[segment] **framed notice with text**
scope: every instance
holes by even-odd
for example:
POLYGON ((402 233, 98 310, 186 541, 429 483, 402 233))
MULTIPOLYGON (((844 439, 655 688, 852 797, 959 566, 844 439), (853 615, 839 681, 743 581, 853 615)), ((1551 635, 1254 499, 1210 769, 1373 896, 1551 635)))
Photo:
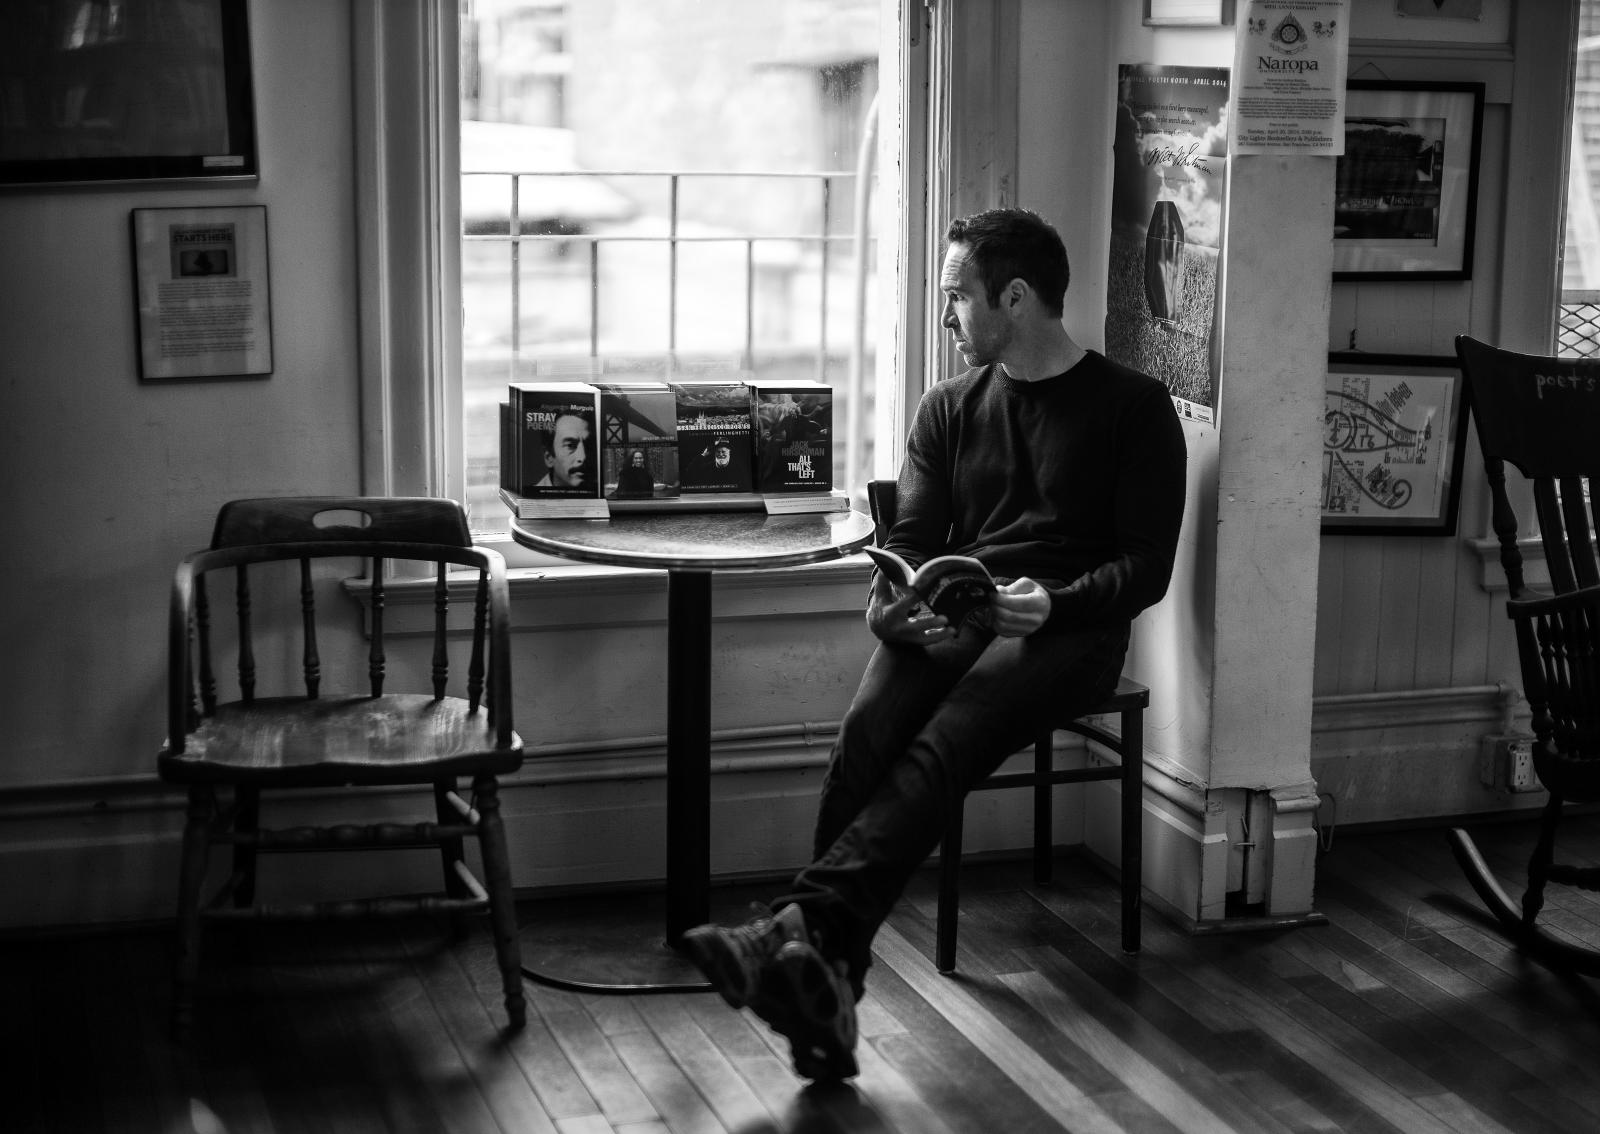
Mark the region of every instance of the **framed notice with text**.
POLYGON ((1322 529, 1325 534, 1454 535, 1456 528, 1467 417, 1466 388, 1455 357, 1339 352, 1331 354, 1326 382, 1322 482, 1322 529))
POLYGON ((1484 87, 1482 83, 1405 82, 1384 80, 1353 80, 1347 83, 1344 154, 1337 159, 1333 279, 1337 281, 1385 280, 1454 281, 1471 279, 1484 87))
POLYGON ((254 117, 247 0, 101 0, 91 3, 80 0, 15 0, 0 5, 0 187, 205 179, 254 179, 259 175, 254 117))
POLYGON ((131 210, 131 225, 135 275, 140 378, 145 381, 269 375, 273 368, 268 252, 265 205, 229 207, 145 208, 131 210))

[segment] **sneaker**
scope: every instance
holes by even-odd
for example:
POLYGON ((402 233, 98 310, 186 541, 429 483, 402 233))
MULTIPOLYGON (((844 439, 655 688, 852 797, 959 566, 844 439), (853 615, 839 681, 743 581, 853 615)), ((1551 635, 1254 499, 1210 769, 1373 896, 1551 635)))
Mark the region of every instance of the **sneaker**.
POLYGON ((857 1037, 854 999, 840 966, 831 966, 809 938, 800 906, 790 905, 775 915, 759 906, 757 915, 743 925, 729 928, 707 925, 689 930, 682 939, 685 951, 728 1005, 735 1008, 748 1007, 790 1042, 796 1071, 807 1080, 834 1080, 852 1077, 858 1073, 853 1051, 857 1037))
POLYGON ((797 906, 788 906, 778 915, 763 905, 752 903, 753 917, 742 925, 731 927, 705 925, 689 929, 681 940, 687 954, 729 1006, 740 1009, 759 997, 762 970, 775 958, 783 944, 808 941, 803 914, 797 906))
POLYGON ((859 1073, 854 1051, 857 1039, 855 1000, 844 974, 843 961, 830 965, 810 942, 792 942, 782 946, 771 964, 763 971, 760 992, 751 1007, 789 1041, 795 1070, 803 1078, 815 1081, 835 1081, 854 1077, 859 1073))

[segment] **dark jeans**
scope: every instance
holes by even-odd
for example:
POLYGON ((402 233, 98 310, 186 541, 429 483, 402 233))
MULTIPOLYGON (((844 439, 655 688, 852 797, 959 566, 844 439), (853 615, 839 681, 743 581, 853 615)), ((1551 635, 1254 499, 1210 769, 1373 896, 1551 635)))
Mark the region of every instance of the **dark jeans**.
POLYGON ((938 844, 954 808, 1009 755, 1031 744, 1043 722, 1080 716, 1114 690, 1126 654, 1127 625, 1059 633, 1036 633, 1024 638, 1002 638, 976 626, 928 648, 880 643, 869 661, 857 694, 841 725, 822 787, 812 863, 797 876, 791 892, 774 905, 800 904, 829 957, 844 957, 857 994, 870 961, 870 942, 913 874, 938 844))

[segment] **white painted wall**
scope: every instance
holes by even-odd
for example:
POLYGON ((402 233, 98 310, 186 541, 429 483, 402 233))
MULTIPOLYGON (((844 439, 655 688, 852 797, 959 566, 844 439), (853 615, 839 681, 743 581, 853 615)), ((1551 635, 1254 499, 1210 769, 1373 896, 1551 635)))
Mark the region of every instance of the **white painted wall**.
POLYGON ((357 491, 359 462, 348 9, 343 0, 275 0, 254 6, 252 25, 262 175, 259 184, 46 189, 0 194, 0 344, 0 459, 8 505, 0 572, 6 583, 0 602, 0 687, 7 740, 0 764, 0 787, 148 774, 163 730, 161 642, 166 588, 179 555, 206 542, 217 505, 242 494, 357 491), (145 385, 138 382, 129 223, 133 207, 266 204, 276 371, 264 380, 145 385))

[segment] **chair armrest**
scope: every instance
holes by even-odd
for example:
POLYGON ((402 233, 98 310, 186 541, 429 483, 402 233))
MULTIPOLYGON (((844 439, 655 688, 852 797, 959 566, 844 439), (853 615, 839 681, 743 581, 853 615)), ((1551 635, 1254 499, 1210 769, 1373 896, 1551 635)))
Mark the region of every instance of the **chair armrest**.
POLYGON ((1507 614, 1514 620, 1546 618, 1568 614, 1585 608, 1600 615, 1600 584, 1555 595, 1529 593, 1522 598, 1507 601, 1507 614))

